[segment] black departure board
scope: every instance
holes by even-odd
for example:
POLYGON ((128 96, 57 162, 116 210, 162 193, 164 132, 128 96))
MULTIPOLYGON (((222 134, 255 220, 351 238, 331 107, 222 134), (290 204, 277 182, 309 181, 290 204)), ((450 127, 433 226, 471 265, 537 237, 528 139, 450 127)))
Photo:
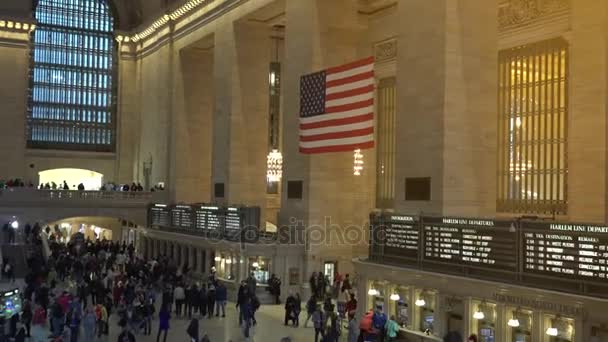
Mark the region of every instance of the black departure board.
POLYGON ((176 205, 171 208, 171 223, 172 227, 183 228, 189 228, 193 225, 192 214, 192 207, 188 205, 176 205))
POLYGON ((217 206, 207 205, 209 206, 202 206, 200 211, 204 212, 206 219, 206 223, 205 228, 209 230, 218 231, 222 229, 223 223, 223 212, 221 208, 217 206))
POLYGON ((166 204, 155 204, 149 209, 150 223, 151 226, 166 227, 170 227, 170 212, 166 204))
POLYGON ((608 226, 537 222, 522 222, 521 227, 523 235, 524 251, 524 272, 528 273, 568 277, 585 280, 608 281, 608 226))
POLYGON ((423 260, 438 261, 457 264, 465 264, 496 269, 511 270, 515 271, 517 262, 516 251, 516 232, 510 232, 511 222, 481 219, 438 217, 424 217, 422 226, 423 232, 423 260))
POLYGON ((389 254, 401 257, 416 258, 418 257, 419 244, 419 233, 418 218, 413 216, 399 215, 388 215, 383 221, 382 223, 384 231, 384 251, 389 254))
POLYGON ((240 230, 242 226, 241 217, 241 211, 239 208, 233 207, 228 207, 226 211, 225 218, 225 226, 227 230, 240 230))

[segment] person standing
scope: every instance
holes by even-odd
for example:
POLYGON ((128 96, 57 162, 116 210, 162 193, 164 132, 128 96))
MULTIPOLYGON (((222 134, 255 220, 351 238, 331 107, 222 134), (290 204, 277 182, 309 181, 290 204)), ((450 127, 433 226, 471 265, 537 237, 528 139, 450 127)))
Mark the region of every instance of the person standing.
POLYGON ((276 305, 280 304, 280 296, 281 290, 280 292, 281 286, 281 280, 273 273, 270 278, 268 282, 271 295, 274 296, 276 305))
POLYGON ((185 294, 185 290, 181 284, 178 284, 175 288, 173 294, 175 300, 176 308, 175 313, 176 311, 176 316, 179 317, 181 316, 182 312, 183 305, 186 298, 185 294))
POLYGON ((220 309, 221 309, 222 315, 221 317, 225 317, 225 310, 227 299, 227 290, 224 284, 220 282, 217 287, 216 290, 216 317, 219 316, 220 309))
POLYGON ((95 314, 97 322, 97 337, 100 338, 102 334, 106 334, 108 329, 107 325, 108 317, 108 312, 106 308, 102 303, 98 303, 95 308, 95 314))
POLYGON ((387 321, 386 314, 382 310, 382 306, 378 305, 372 317, 372 325, 374 333, 377 337, 377 341, 382 342, 384 341, 385 332, 385 328, 387 321))
POLYGON ((247 286, 250 294, 252 295, 256 294, 257 282, 253 272, 251 272, 249 276, 246 280, 247 286))
MULTIPOLYGON (((291 292, 286 299, 285 304, 284 325, 287 326, 290 320, 293 320, 293 313, 295 305, 295 298, 291 292)), ((294 322, 295 324, 295 319, 294 322)))
POLYGON ((23 306, 21 317, 22 322, 25 328, 27 338, 31 336, 31 326, 33 315, 31 304, 29 300, 26 300, 23 306))
POLYGON ((203 318, 207 315, 207 305, 208 307, 207 298, 207 292, 205 286, 206 285, 202 285, 200 290, 198 292, 198 307, 200 317, 203 318))
POLYGON ((295 327, 299 327, 299 316, 301 312, 302 307, 301 298, 299 294, 300 293, 296 293, 294 297, 295 298, 294 305, 293 313, 294 325, 295 327))
POLYGON ((355 317, 355 313, 349 313, 348 315, 349 319, 348 326, 348 331, 347 342, 356 342, 358 341, 359 333, 359 325, 355 317))
POLYGON ((395 315, 392 315, 385 325, 385 329, 388 342, 392 342, 396 341, 398 333, 400 329, 398 324, 395 319, 395 315))
POLYGON ((325 342, 337 342, 340 334, 340 329, 338 321, 338 316, 334 309, 333 303, 330 309, 326 314, 326 319, 329 324, 326 325, 327 330, 325 334, 325 342))
POLYGON ((170 313, 170 309, 166 307, 168 306, 163 306, 160 311, 159 314, 159 327, 156 342, 159 342, 160 340, 161 333, 164 333, 164 336, 163 341, 166 342, 167 336, 168 331, 170 327, 170 320, 171 316, 170 313))
POLYGON ((236 308, 239 309, 239 326, 241 326, 243 322, 243 317, 244 313, 243 309, 249 298, 248 290, 244 281, 242 281, 238 291, 236 308))
POLYGON ((209 284, 209 286, 207 292, 207 307, 208 317, 210 320, 213 316, 214 309, 216 298, 216 292, 215 287, 213 284, 209 284))
POLYGON ((191 342, 198 342, 199 340, 199 323, 198 319, 195 318, 191 320, 189 325, 187 329, 187 333, 190 338, 191 338, 191 342))

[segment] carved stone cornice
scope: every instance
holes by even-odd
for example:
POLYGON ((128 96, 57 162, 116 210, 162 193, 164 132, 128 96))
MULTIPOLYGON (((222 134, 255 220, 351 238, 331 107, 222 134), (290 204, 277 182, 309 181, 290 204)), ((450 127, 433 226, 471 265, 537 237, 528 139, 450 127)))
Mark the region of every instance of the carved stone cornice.
POLYGON ((570 8, 570 0, 505 0, 499 7, 499 30, 503 31, 519 27, 528 25, 545 17, 562 12, 567 12, 570 8))
POLYGON ((374 52, 375 62, 378 63, 390 61, 396 59, 397 53, 397 40, 393 38, 393 39, 386 40, 375 44, 374 47, 374 52))

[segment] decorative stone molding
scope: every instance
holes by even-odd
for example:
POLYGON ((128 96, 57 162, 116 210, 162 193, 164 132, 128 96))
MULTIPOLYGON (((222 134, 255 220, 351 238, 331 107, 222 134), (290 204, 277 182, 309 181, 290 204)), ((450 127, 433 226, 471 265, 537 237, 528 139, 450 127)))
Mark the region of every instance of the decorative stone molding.
POLYGON ((570 8, 570 0, 507 0, 499 6, 499 30, 505 30, 528 25, 544 17, 561 12, 566 11, 570 8))
POLYGON ((396 59, 397 53, 397 40, 393 38, 393 39, 388 40, 378 43, 374 45, 374 55, 376 63, 390 61, 396 59))

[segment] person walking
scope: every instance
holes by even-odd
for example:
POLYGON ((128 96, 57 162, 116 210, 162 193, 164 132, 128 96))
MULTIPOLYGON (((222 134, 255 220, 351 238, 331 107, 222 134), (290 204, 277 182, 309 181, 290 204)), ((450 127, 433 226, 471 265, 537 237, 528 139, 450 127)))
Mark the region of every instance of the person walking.
POLYGON ((294 297, 295 298, 293 312, 294 327, 299 327, 299 318, 301 311, 302 307, 301 298, 299 294, 300 293, 296 293, 294 297))
POLYGON ((92 307, 89 307, 86 311, 86 312, 83 318, 82 322, 84 330, 85 341, 94 341, 95 336, 95 332, 97 321, 95 313, 92 307))
POLYGON ((268 281, 269 289, 270 294, 275 298, 275 304, 278 305, 280 304, 280 296, 281 290, 280 292, 281 284, 281 280, 273 273, 268 281))
POLYGON ((158 330, 156 342, 159 342, 160 340, 161 333, 164 333, 163 341, 166 342, 167 338, 167 334, 170 327, 170 320, 171 316, 170 313, 170 309, 166 307, 168 306, 163 306, 160 311, 159 314, 159 328, 158 330))
POLYGON ((219 316, 220 310, 220 308, 222 313, 221 317, 225 317, 225 310, 227 299, 227 290, 224 284, 220 282, 217 287, 216 290, 215 296, 217 297, 215 298, 216 304, 216 317, 219 316))
POLYGON ((108 326, 107 328, 108 316, 108 312, 106 308, 102 303, 98 303, 95 308, 95 313, 97 325, 97 337, 100 338, 102 334, 107 334, 108 326))
POLYGON ((324 332, 325 316, 323 312, 320 305, 316 305, 315 310, 312 315, 312 320, 314 325, 315 333, 315 342, 319 342, 319 337, 320 335, 322 341, 325 337, 324 332))
POLYGON ((198 292, 198 308, 200 317, 203 318, 207 315, 207 309, 208 305, 207 300, 208 302, 207 295, 207 291, 205 285, 202 285, 201 289, 198 292))
POLYGON ((46 325, 47 319, 46 310, 40 305, 36 303, 35 307, 32 320, 31 338, 30 342, 47 342, 48 340, 46 325))
POLYGON ((306 321, 305 319, 304 327, 307 328, 307 325, 312 316, 316 309, 317 305, 314 293, 313 293, 309 299, 306 304, 307 316, 306 321))
MULTIPOLYGON (((286 299, 285 304, 284 325, 287 326, 290 320, 293 320, 293 313, 295 305, 295 298, 291 292, 290 293, 286 299)), ((295 324, 295 319, 294 322, 295 324)))
POLYGON ((127 320, 123 318, 119 321, 119 325, 122 329, 121 335, 120 333, 117 340, 117 342, 135 342, 135 336, 129 331, 128 327, 127 320))
POLYGON ((326 324, 325 342, 337 342, 340 335, 340 327, 338 322, 338 318, 337 314, 334 309, 333 303, 330 309, 326 314, 326 322, 329 324, 326 324))
POLYGON ((21 315, 21 320, 24 326, 26 333, 26 337, 31 337, 31 326, 33 315, 31 304, 32 303, 28 300, 27 299, 24 303, 21 315))
POLYGON ((355 313, 349 313, 348 316, 349 317, 348 328, 347 342, 356 342, 358 341, 359 333, 359 325, 355 317, 355 313))
POLYGON ((195 318, 191 320, 189 325, 187 329, 187 333, 190 338, 191 338, 191 342, 198 342, 199 340, 199 320, 195 318))

